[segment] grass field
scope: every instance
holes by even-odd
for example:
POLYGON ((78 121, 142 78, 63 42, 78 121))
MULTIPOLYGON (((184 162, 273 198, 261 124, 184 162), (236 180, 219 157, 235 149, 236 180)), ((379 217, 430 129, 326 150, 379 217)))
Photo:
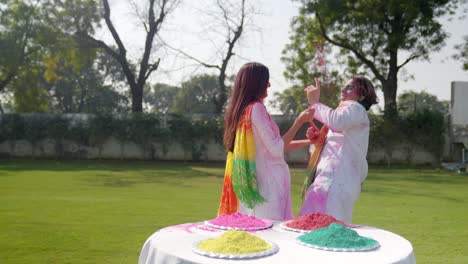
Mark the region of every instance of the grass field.
MULTIPOLYGON (((22 161, 0 160, 0 263, 136 263, 141 248, 146 238, 158 229, 166 226, 209 219, 215 216, 220 193, 224 168, 224 164, 190 164, 166 162, 110 161, 22 161)), ((414 245, 417 263, 468 263, 468 176, 430 169, 405 169, 371 168, 361 196, 355 207, 353 222, 382 228, 404 236, 414 245)), ((299 212, 299 190, 305 173, 303 168, 292 168, 292 190, 294 213, 299 212)))

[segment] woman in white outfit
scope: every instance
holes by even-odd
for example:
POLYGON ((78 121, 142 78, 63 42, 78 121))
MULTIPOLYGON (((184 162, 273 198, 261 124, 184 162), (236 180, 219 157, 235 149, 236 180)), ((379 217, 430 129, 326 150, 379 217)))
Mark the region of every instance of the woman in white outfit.
POLYGON ((317 212, 327 214, 347 223, 351 223, 353 207, 361 191, 361 186, 367 176, 368 168, 366 157, 368 148, 369 134, 369 120, 367 112, 371 106, 377 102, 374 86, 367 78, 359 76, 349 80, 341 92, 342 99, 340 104, 335 110, 319 102, 320 94, 320 83, 316 80, 316 86, 309 86, 305 89, 310 105, 315 111, 314 118, 323 123, 329 130, 316 169, 314 181, 307 190, 299 215, 317 212))

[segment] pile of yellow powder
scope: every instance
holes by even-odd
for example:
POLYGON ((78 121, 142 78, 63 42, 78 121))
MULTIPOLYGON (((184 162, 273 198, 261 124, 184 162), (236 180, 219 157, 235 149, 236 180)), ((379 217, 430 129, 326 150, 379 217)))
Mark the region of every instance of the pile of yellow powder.
POLYGON ((250 234, 244 231, 230 230, 224 233, 220 236, 216 238, 203 240, 198 244, 198 248, 204 251, 209 252, 224 254, 244 254, 255 253, 265 251, 271 248, 271 245, 264 240, 256 236, 250 234))

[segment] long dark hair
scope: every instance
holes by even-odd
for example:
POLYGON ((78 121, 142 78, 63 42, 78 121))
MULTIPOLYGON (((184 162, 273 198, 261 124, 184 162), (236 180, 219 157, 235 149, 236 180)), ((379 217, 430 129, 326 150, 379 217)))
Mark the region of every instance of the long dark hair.
POLYGON ((356 76, 352 78, 352 84, 356 87, 358 88, 359 95, 364 97, 364 99, 360 100, 359 103, 367 110, 369 110, 372 105, 377 103, 377 97, 376 95, 374 86, 370 80, 363 76, 356 76))
POLYGON ((251 62, 242 66, 237 75, 232 90, 232 95, 226 111, 225 117, 224 144, 227 151, 233 151, 236 131, 239 120, 246 107, 251 103, 260 100, 265 95, 269 79, 269 71, 267 67, 260 63, 255 62, 251 62))

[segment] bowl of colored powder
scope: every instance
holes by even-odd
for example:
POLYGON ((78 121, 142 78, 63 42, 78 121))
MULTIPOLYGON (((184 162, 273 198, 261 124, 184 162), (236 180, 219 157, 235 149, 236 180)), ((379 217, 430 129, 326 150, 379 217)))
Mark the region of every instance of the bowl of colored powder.
POLYGON ((301 236, 297 237, 296 240, 299 244, 309 247, 323 250, 334 251, 356 252, 363 251, 369 251, 377 248, 381 245, 376 240, 366 237, 360 236, 357 232, 338 223, 331 223, 328 227, 317 229, 301 236))
POLYGON ((279 248, 276 244, 273 243, 251 234, 244 231, 236 230, 228 230, 221 235, 215 238, 206 239, 195 243, 192 251, 201 255, 214 258, 233 259, 240 259, 257 258, 271 255, 277 252, 279 248))
POLYGON ((286 230, 297 232, 306 233, 317 229, 326 227, 333 223, 339 223, 343 225, 347 225, 343 222, 338 220, 332 216, 320 213, 310 213, 312 214, 307 214, 296 218, 296 219, 290 221, 282 222, 279 226, 286 230))
POLYGON ((219 229, 228 230, 232 229, 235 230, 259 230, 269 228, 272 226, 272 223, 257 218, 253 216, 249 216, 241 213, 234 213, 229 215, 225 214, 220 215, 212 220, 205 221, 205 225, 215 228, 219 229))

